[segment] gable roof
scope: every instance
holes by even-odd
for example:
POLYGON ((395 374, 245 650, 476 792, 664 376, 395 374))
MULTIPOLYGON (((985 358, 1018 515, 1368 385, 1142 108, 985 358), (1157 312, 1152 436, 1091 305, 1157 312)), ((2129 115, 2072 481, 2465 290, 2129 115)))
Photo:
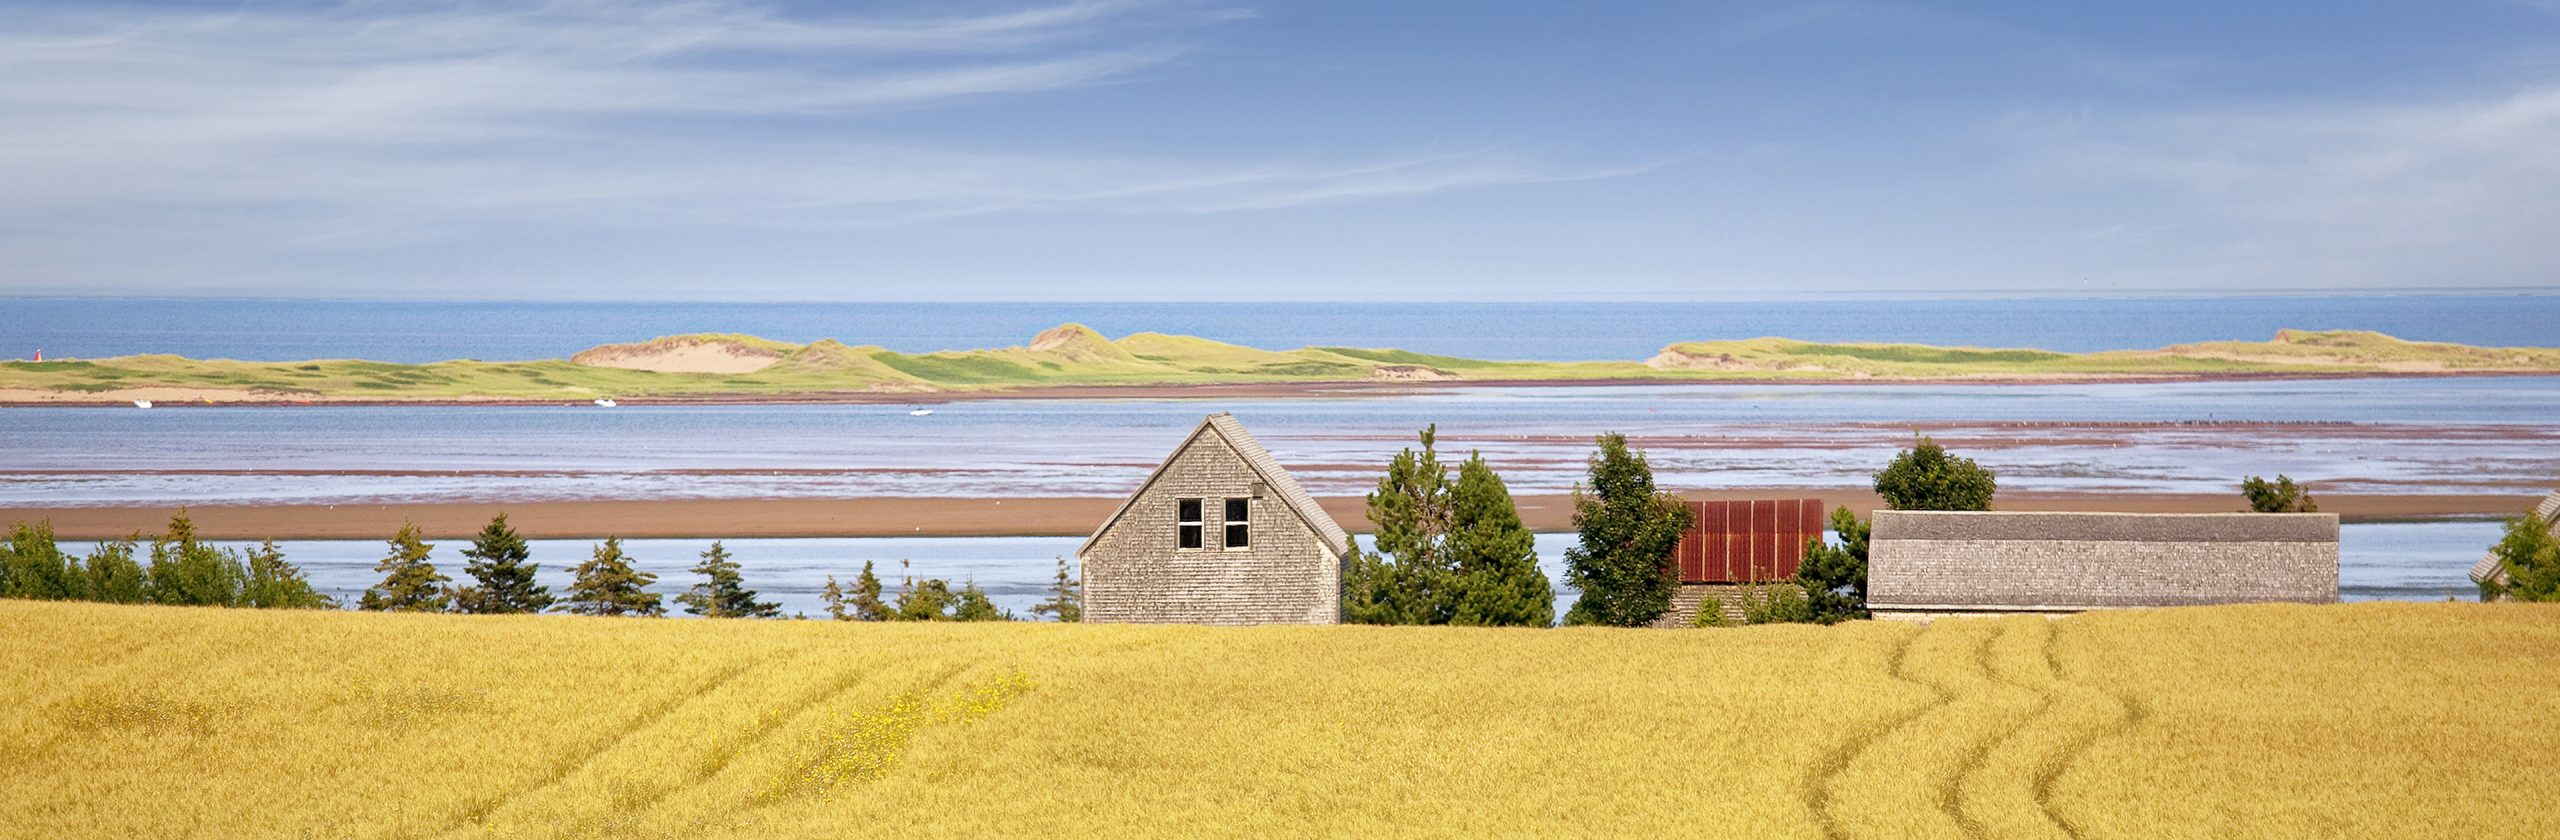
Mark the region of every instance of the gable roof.
POLYGON ((1208 416, 1149 476, 1076 551, 1080 558, 1143 497, 1148 489, 1160 480, 1175 458, 1188 449, 1204 435, 1213 435, 1250 467, 1266 486, 1268 492, 1292 512, 1338 557, 1349 553, 1349 536, 1279 462, 1228 413, 1220 412, 1208 416))
MULTIPOLYGON (((2470 569, 2469 578, 2476 582, 2488 582, 2495 579, 2503 583, 2506 575, 2493 549, 2470 569)), ((2556 534, 2560 534, 2560 491, 2555 491, 2543 499, 2534 509, 2553 529, 2556 534)))

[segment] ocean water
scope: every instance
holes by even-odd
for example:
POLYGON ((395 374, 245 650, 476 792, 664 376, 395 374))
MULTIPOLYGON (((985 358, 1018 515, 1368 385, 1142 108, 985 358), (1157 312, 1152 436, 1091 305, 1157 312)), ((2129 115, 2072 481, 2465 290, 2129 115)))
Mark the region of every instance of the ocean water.
MULTIPOLYGON (((868 560, 892 592, 904 575, 978 583, 998 605, 1028 619, 1030 606, 1046 598, 1060 558, 1071 559, 1082 538, 1064 537, 929 538, 733 539, 723 543, 741 565, 746 584, 790 613, 824 617, 820 594, 828 575, 849 583, 868 560)), ((2341 596, 2343 600, 2472 600, 2477 591, 2464 574, 2502 531, 2495 521, 2450 520, 2402 523, 2349 523, 2341 531, 2341 596)), ((373 565, 386 553, 383 541, 288 541, 278 545, 319 589, 350 604, 380 578, 373 565)), ((625 539, 623 548, 636 567, 659 576, 651 589, 671 598, 696 581, 687 570, 708 547, 709 539, 625 539)), ((570 583, 569 567, 588 558, 594 543, 574 540, 533 540, 528 542, 540 582, 559 593, 570 583)), ((1535 540, 1540 562, 1558 593, 1559 616, 1576 596, 1563 582, 1562 555, 1576 541, 1572 534, 1539 534, 1535 540)), ((459 555, 467 541, 437 541, 430 557, 446 575, 459 576, 467 561, 459 555)), ((66 550, 85 555, 91 543, 65 542, 66 550)), ((246 552, 250 544, 224 542, 216 544, 246 552)))
POLYGON ((595 345, 690 332, 742 332, 795 343, 830 338, 912 352, 1019 345, 1044 328, 1075 320, 1115 337, 1140 330, 1187 334, 1278 350, 1310 345, 1391 346, 1421 352, 1484 358, 1572 360, 1645 358, 1674 341, 1780 336, 1819 341, 1905 342, 2078 351, 2151 348, 2191 341, 2270 338, 2279 328, 2376 330, 2406 338, 2502 346, 2552 345, 2551 323, 2560 323, 2560 294, 2489 296, 2340 296, 2152 299, 1868 300, 1645 303, 832 303, 796 304, 425 302, 261 300, 0 298, 0 358, 91 357, 144 353, 270 361, 344 357, 412 363, 461 358, 496 360, 560 358, 595 345))

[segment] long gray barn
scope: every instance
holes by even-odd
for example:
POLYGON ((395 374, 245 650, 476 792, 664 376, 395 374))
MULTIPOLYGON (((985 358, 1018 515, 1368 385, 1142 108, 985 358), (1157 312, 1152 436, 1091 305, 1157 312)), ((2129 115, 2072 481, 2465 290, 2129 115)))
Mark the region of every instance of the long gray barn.
POLYGON ((1209 415, 1077 552, 1082 562, 1085 622, 1232 624, 1339 623, 1343 564, 1350 537, 1293 478, 1231 415, 1209 415))
POLYGON ((1877 511, 1872 522, 1868 603, 1878 618, 1915 618, 1984 613, 2073 613, 2092 609, 2262 602, 2328 603, 2338 599, 2339 523, 2333 514, 2185 514, 1877 511))
MULTIPOLYGON (((2487 583, 2493 581, 2503 585, 2508 582, 2509 576, 2493 550, 2471 568, 2468 576, 2476 583, 2487 583)), ((2560 535, 2560 491, 2555 491, 2543 499, 2534 509, 2555 535, 2560 535)))

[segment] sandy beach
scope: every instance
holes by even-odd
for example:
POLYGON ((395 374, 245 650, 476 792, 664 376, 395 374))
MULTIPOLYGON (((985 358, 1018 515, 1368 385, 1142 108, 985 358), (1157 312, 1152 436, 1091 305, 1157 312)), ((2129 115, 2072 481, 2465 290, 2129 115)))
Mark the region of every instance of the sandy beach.
MULTIPOLYGON (((502 510, 521 533, 531 538, 676 537, 1064 536, 1087 534, 1122 501, 1105 497, 998 498, 876 497, 850 499, 530 501, 483 503, 197 506, 187 509, 203 536, 221 539, 385 539, 405 522, 416 521, 431 539, 467 537, 502 510)), ((2321 494, 2321 509, 2351 520, 2411 518, 2512 516, 2534 504, 2535 495, 2321 494)), ((176 509, 166 507, 0 508, 0 523, 49 521, 62 539, 97 539, 160 531, 176 509)), ((2198 512, 2238 511, 2243 505, 2234 494, 2089 495, 2016 493, 2000 495, 1998 506, 2006 510, 2198 512)), ((1692 499, 1811 498, 1868 512, 1882 503, 1865 489, 1786 488, 1682 493, 1692 499)), ((1530 528, 1547 533, 1571 530, 1571 498, 1563 495, 1522 495, 1515 501, 1530 528)), ((1367 531, 1362 497, 1329 497, 1321 500, 1336 519, 1354 531, 1367 531)))

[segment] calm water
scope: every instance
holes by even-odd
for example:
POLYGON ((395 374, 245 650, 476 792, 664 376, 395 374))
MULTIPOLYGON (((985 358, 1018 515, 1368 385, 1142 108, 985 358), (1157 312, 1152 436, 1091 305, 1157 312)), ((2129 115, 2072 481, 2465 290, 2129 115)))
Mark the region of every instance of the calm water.
MULTIPOLYGON (((824 615, 819 595, 827 575, 849 583, 866 560, 874 562, 888 590, 897 588, 903 558, 914 577, 977 582, 1000 605, 1027 618, 1030 606, 1046 597, 1060 557, 1071 557, 1082 538, 1064 537, 969 538, 734 539, 723 543, 743 566, 747 584, 790 612, 824 615)), ((2341 526, 2341 595, 2344 600, 2477 598, 2464 573, 2502 532, 2498 522, 2457 520, 2414 523, 2352 523, 2341 526)), ((373 566, 386 552, 381 541, 296 541, 279 544, 289 559, 303 569, 318 589, 349 602, 380 579, 373 566)), ((656 590, 671 596, 696 582, 688 571, 709 540, 626 540, 623 548, 638 568, 660 576, 656 590)), ((568 567, 587 558, 594 543, 569 540, 532 540, 530 544, 541 582, 559 592, 569 584, 568 567)), ((1558 613, 1571 604, 1573 593, 1561 583, 1563 551, 1575 542, 1571 534, 1540 534, 1536 542, 1540 560, 1559 591, 1558 613)), ((460 576, 466 560, 459 555, 467 541, 436 542, 431 559, 448 575, 460 576)), ((86 554, 88 543, 65 543, 65 549, 86 554)), ((244 550, 248 543, 219 543, 244 550)))
POLYGON ((1050 303, 820 304, 579 303, 0 298, 0 359, 31 357, 38 348, 57 358, 149 353, 272 361, 334 357, 414 363, 459 358, 502 360, 561 358, 594 345, 690 332, 742 332, 798 343, 829 337, 910 352, 1019 345, 1060 322, 1080 321, 1115 337, 1140 330, 1188 334, 1279 350, 1309 345, 1382 346, 1481 358, 1641 360, 1673 341, 1783 336, 1808 340, 1902 342, 2080 351, 2151 348, 2191 341, 2269 338, 2280 328, 2377 330, 2405 338, 2503 346, 2548 346, 2560 317, 2560 295, 2534 296, 2348 296, 2197 299, 2115 299, 1601 303, 1050 303))
POLYGON ((1438 424, 1445 450, 1481 450, 1518 492, 1562 492, 1580 476, 1593 433, 1620 430, 1646 449, 1664 484, 1676 488, 1857 486, 1921 430, 1995 469, 2006 491, 2223 492, 2244 474, 2287 474, 2332 492, 2543 492, 2560 473, 2560 377, 2021 386, 1693 386, 1488 388, 1291 400, 1001 400, 941 404, 931 417, 909 417, 905 406, 788 406, 63 408, 0 410, 0 505, 48 505, 889 496, 1109 496, 1127 493, 1206 411, 1231 410, 1318 494, 1357 494, 1374 485, 1379 466, 1426 424, 1438 424), (2230 420, 2300 424, 2233 427, 2230 420))

